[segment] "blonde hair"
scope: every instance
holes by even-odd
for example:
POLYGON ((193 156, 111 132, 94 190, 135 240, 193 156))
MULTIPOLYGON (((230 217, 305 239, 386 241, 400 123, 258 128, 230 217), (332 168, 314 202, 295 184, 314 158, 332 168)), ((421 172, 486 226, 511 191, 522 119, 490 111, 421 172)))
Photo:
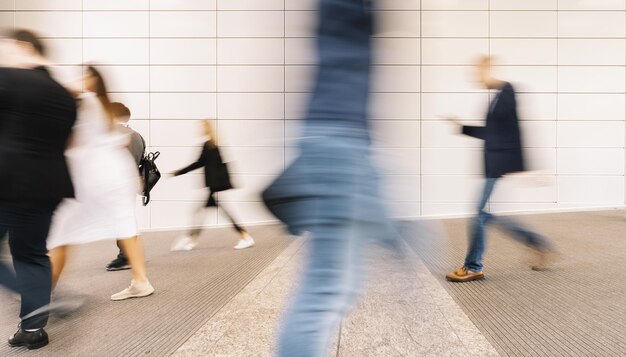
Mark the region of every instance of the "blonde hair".
POLYGON ((209 137, 209 141, 208 139, 209 144, 210 144, 214 146, 218 146, 218 142, 217 133, 211 119, 204 119, 202 122, 203 128, 205 131, 205 135, 209 137))

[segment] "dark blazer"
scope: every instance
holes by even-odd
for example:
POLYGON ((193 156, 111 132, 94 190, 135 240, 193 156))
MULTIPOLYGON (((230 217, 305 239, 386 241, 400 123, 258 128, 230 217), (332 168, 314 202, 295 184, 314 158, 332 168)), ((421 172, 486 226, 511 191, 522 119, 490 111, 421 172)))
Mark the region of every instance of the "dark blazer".
POLYGON ((52 78, 44 67, 33 69, 0 68, 0 200, 55 200, 67 197, 73 197, 74 193, 64 154, 67 142, 77 115, 76 102, 72 95, 52 78))
POLYGON ((485 141, 484 148, 484 152, 485 174, 487 178, 498 178, 509 173, 516 172, 524 170, 524 164, 521 139, 516 104, 515 91, 513 87, 510 83, 506 83, 491 103, 489 109, 484 127, 468 126, 463 126, 463 133, 485 141))
POLYGON ((205 181, 206 186, 213 192, 218 192, 227 190, 233 188, 231 183, 230 176, 227 166, 223 161, 218 147, 207 141, 203 146, 201 154, 197 161, 182 169, 177 171, 177 175, 182 175, 194 170, 204 167, 205 181))

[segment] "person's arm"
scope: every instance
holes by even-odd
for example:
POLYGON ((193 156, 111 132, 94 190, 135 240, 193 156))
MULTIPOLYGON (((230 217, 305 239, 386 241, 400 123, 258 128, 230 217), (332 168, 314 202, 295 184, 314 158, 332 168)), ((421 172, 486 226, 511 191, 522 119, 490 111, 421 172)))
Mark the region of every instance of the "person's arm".
POLYGON ((461 132, 466 135, 474 137, 480 139, 485 140, 485 135, 486 137, 485 131, 486 131, 485 127, 481 126, 471 126, 463 125, 461 121, 456 117, 444 117, 444 119, 451 123, 456 125, 461 128, 461 132))
POLYGON ((205 163, 206 151, 206 146, 204 146, 201 154, 197 161, 194 162, 186 167, 183 168, 174 172, 174 176, 178 176, 183 175, 197 169, 204 167, 205 163))
POLYGON ((463 125, 462 128, 462 133, 466 135, 471 136, 475 138, 485 140, 486 138, 486 128, 483 126, 471 126, 463 125))

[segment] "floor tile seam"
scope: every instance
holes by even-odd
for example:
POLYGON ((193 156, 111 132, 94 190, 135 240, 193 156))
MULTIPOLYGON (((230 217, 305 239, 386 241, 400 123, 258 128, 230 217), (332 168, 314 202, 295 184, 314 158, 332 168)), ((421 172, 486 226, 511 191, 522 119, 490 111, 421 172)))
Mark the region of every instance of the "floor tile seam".
MULTIPOLYGON (((228 299, 229 296, 233 296, 238 293, 233 293, 234 286, 231 290, 225 286, 224 289, 216 290, 210 293, 211 298, 207 300, 203 299, 203 304, 197 308, 187 310, 185 316, 177 316, 177 320, 185 320, 192 316, 198 316, 200 311, 207 311, 210 316, 205 319, 205 321, 199 323, 200 327, 192 332, 181 333, 180 339, 175 342, 181 346, 191 338, 196 333, 225 305, 232 299, 228 299), (211 306, 210 302, 216 302, 223 301, 226 300, 222 306, 212 311, 209 306, 211 306)), ((145 339, 141 345, 133 344, 131 346, 131 350, 124 349, 128 356, 137 355, 137 356, 146 355, 141 351, 141 346, 151 345, 151 342, 162 340, 163 335, 160 331, 165 327, 176 324, 176 321, 167 321, 167 320, 160 323, 159 328, 147 339, 145 339)), ((255 260, 257 264, 249 264, 246 269, 246 272, 253 270, 262 263, 257 260, 255 260)), ((212 288, 208 286, 201 291, 198 291, 197 295, 203 296, 206 291, 212 288)), ((241 272, 241 270, 232 273, 231 276, 241 272)))
MULTIPOLYGON (((293 269, 293 260, 297 257, 302 254, 307 238, 299 237, 294 242, 290 243, 290 245, 287 249, 294 247, 291 251, 287 252, 289 257, 282 262, 280 267, 264 287, 260 289, 258 295, 262 294, 275 280, 278 277, 283 273, 285 269, 293 269)), ((283 254, 280 255, 283 256, 283 254)))
MULTIPOLYGON (((296 246, 295 252, 288 251, 287 253, 291 257, 281 262, 281 267, 274 272, 271 282, 273 282, 276 277, 281 274, 282 270, 288 268, 292 260, 298 253, 300 249, 302 244, 300 246, 296 246)), ((215 339, 214 345, 218 345, 220 341, 224 338, 227 332, 232 326, 236 324, 235 319, 229 319, 230 322, 228 326, 224 328, 224 331, 216 341, 215 339)), ((264 293, 266 288, 271 284, 269 283, 264 286, 262 290, 255 295, 254 296, 255 298, 264 293)), ((231 304, 236 298, 242 296, 240 294, 231 300, 227 305, 231 304)), ((296 244, 296 242, 292 242, 286 250, 290 248, 292 244, 296 244)), ((267 270, 275 268, 268 265, 267 270)), ((216 318, 219 312, 212 317, 212 319, 216 318)), ((226 304, 220 311, 227 308, 226 304)), ((210 322, 204 325, 208 325, 210 322)), ((251 282, 248 286, 252 284, 251 282)), ((278 260, 278 257, 275 259, 278 260)))
MULTIPOLYGON (((222 301, 233 293, 224 282, 235 276, 243 270, 240 269, 232 271, 219 279, 218 284, 223 288, 215 291, 215 284, 211 285, 207 285, 202 288, 197 290, 191 298, 199 298, 206 304, 203 304, 194 309, 189 309, 183 312, 185 317, 177 316, 177 319, 186 318, 199 315, 199 312, 204 311, 210 315, 205 321, 199 323, 201 328, 204 324, 202 323, 210 320, 217 310, 211 311, 210 305, 205 302, 222 301), (211 291, 207 296, 206 293, 209 289, 211 291)), ((249 260, 244 263, 246 273, 251 270, 256 268, 260 265, 262 265, 267 258, 267 255, 271 255, 272 251, 268 251, 262 258, 257 257, 249 260)), ((157 332, 152 335, 150 340, 159 339, 162 335, 157 332)), ((172 323, 169 321, 162 321, 159 326, 166 326, 172 323)), ((192 336, 193 334, 185 333, 184 336, 192 336)), ((224 305, 228 303, 229 300, 225 300, 224 305)), ((183 337, 183 341, 187 342, 187 339, 183 337)), ((198 331, 195 329, 194 333, 198 331)))
MULTIPOLYGON (((182 348, 186 344, 197 334, 202 331, 204 327, 211 323, 214 318, 219 315, 219 313, 228 307, 232 302, 238 296, 241 290, 237 293, 232 294, 234 295, 226 294, 232 297, 227 301, 218 309, 203 323, 201 323, 200 327, 189 336, 178 348, 182 348)), ((258 266, 256 265, 248 267, 248 270, 255 270, 258 266)), ((244 285, 244 289, 245 288, 248 284, 244 285)), ((228 328, 224 328, 224 330, 228 330, 228 328)), ((234 272, 234 274, 236 273, 238 272, 234 272)), ((231 323, 229 326, 233 324, 231 323)))
MULTIPOLYGON (((207 321, 191 336, 183 343, 175 353, 187 347, 194 347, 187 344, 193 343, 192 339, 197 334, 202 331, 203 328, 211 323, 211 321, 218 317, 220 313, 228 309, 234 303, 233 301, 242 296, 242 292, 253 283, 251 281, 237 294, 225 304, 207 321)), ((285 253, 293 256, 285 262, 282 262, 282 267, 274 272, 273 276, 276 277, 284 267, 290 263, 294 255, 298 255, 288 250, 296 243, 296 252, 301 248, 297 246, 298 243, 295 241, 290 243, 288 247, 284 249, 282 253, 277 256, 272 263, 271 263, 252 280, 257 279, 261 274, 274 268, 276 268, 271 266, 285 253)), ((215 340, 214 345, 219 342, 230 328, 237 321, 227 319, 230 323, 221 330, 223 332, 219 338, 215 340)), ((266 284, 263 290, 269 285, 270 284, 266 284)), ((258 294, 252 296, 258 297, 258 294)), ((301 246, 304 243, 300 243, 301 246)))
MULTIPOLYGON (((472 328, 472 335, 477 336, 481 339, 481 346, 489 347, 495 355, 500 355, 474 323, 467 315, 462 308, 442 286, 435 284, 439 284, 434 276, 421 259, 405 241, 402 241, 404 250, 413 257, 413 266, 417 274, 423 285, 427 286, 426 292, 432 301, 443 302, 433 295, 432 289, 437 290, 439 294, 445 294, 449 299, 448 304, 453 304, 456 308, 458 315, 464 318, 465 322, 472 328)), ((450 310, 444 309, 437 302, 435 305, 440 314, 444 317, 447 325, 461 343, 468 356, 474 355, 471 348, 466 344, 465 339, 461 337, 459 333, 450 320, 450 310)))

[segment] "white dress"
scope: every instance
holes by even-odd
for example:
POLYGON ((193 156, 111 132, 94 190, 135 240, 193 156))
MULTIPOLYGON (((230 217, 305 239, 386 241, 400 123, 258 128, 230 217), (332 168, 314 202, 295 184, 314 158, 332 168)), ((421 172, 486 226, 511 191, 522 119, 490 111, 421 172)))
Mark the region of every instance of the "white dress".
POLYGON ((136 214, 136 199, 139 188, 139 175, 137 167, 127 147, 130 139, 129 135, 111 129, 109 120, 98 98, 92 93, 87 93, 81 96, 77 121, 73 129, 71 147, 65 152, 75 192, 75 198, 63 200, 54 214, 51 228, 47 243, 49 249, 66 245, 82 244, 107 239, 129 238, 138 235, 138 226, 136 214))

